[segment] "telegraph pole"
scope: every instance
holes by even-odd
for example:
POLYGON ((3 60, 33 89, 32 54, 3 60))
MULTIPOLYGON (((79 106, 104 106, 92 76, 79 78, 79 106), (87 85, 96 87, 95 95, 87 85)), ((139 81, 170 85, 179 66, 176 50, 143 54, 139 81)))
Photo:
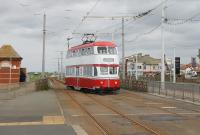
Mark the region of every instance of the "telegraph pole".
POLYGON ((174 67, 173 74, 173 83, 176 83, 176 59, 175 61, 176 57, 176 48, 174 46, 174 54, 173 67, 174 67))
POLYGON ((162 13, 161 24, 162 22, 161 29, 161 38, 162 42, 161 40, 162 46, 162 50, 161 63, 162 67, 161 65, 161 83, 164 83, 165 81, 165 48, 164 33, 164 29, 165 15, 165 4, 163 1, 162 8, 162 13))
POLYGON ((122 17, 122 75, 124 80, 125 78, 125 58, 124 60, 125 56, 125 49, 124 46, 125 48, 124 41, 125 34, 124 31, 124 17, 122 17))
POLYGON ((56 52, 60 52, 60 65, 59 63, 59 59, 58 62, 58 69, 60 66, 60 79, 63 79, 63 51, 58 51, 56 52))
POLYGON ((45 43, 46 39, 46 15, 44 12, 43 21, 43 47, 42 60, 42 76, 44 79, 45 75, 45 45, 46 41, 45 43))

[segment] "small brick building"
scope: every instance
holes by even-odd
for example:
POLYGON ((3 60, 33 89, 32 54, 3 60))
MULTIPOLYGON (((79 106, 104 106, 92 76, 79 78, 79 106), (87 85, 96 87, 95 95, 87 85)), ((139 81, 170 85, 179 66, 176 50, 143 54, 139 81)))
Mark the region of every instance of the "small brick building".
POLYGON ((18 83, 20 79, 20 69, 22 58, 13 48, 11 45, 2 45, 4 46, 0 47, 0 84, 5 84, 5 85, 10 83, 15 84, 13 83, 18 83))

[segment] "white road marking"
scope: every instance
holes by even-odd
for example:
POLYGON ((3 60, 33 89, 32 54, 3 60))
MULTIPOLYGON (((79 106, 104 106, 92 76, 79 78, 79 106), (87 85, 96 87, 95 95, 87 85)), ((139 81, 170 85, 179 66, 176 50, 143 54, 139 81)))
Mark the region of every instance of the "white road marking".
POLYGON ((167 109, 175 109, 177 107, 166 106, 168 107, 162 107, 160 108, 167 109))
POLYGON ((150 102, 146 102, 145 104, 153 105, 162 104, 162 103, 150 102))
POLYGON ((131 116, 144 115, 160 115, 171 114, 169 113, 139 113, 135 114, 124 114, 127 116, 131 116))
POLYGON ((89 135, 87 133, 81 126, 77 125, 72 125, 72 127, 76 133, 78 135, 89 135))
POLYGON ((70 115, 73 117, 79 117, 84 115, 73 114, 75 115, 70 115))
POLYGON ((177 114, 181 114, 192 115, 200 115, 200 113, 179 113, 177 114))
POLYGON ((94 116, 116 116, 120 114, 118 114, 94 114, 94 116))

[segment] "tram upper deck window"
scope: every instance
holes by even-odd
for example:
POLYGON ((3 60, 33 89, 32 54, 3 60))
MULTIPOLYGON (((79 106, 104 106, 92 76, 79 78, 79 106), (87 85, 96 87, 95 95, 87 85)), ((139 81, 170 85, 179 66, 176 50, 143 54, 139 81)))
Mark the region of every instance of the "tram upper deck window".
POLYGON ((111 54, 117 54, 116 48, 114 47, 108 47, 108 53, 111 54))
POLYGON ((107 54, 107 47, 98 47, 97 50, 98 50, 98 54, 107 54))

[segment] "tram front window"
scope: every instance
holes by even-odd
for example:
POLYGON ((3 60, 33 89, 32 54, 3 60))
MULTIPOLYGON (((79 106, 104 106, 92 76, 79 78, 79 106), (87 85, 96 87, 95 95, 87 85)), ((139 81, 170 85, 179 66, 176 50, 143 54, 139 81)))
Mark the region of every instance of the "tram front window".
POLYGON ((108 47, 108 53, 111 54, 117 54, 116 48, 112 47, 108 47))
POLYGON ((109 71, 110 75, 118 74, 117 73, 117 67, 109 67, 109 71))
POLYGON ((108 75, 108 67, 100 67, 101 76, 102 75, 108 75))
POLYGON ((97 50, 98 50, 98 54, 107 54, 107 47, 98 47, 97 50))

